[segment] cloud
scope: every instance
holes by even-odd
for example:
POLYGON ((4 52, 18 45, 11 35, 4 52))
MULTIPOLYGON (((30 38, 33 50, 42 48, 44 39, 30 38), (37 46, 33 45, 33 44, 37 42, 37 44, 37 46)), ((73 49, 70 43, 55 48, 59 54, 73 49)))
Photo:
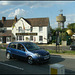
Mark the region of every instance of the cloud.
POLYGON ((30 7, 31 8, 36 7, 34 8, 41 7, 50 7, 54 5, 60 5, 64 4, 71 3, 71 0, 70 2, 66 1, 2 1, 1 0, 0 5, 25 5, 30 7))
POLYGON ((70 14, 66 15, 66 24, 71 23, 75 23, 75 14, 70 14))
POLYGON ((7 1, 2 1, 1 0, 0 5, 9 5, 9 2, 7 1))
POLYGON ((3 14, 12 10, 14 9, 12 8, 8 9, 5 10, 0 12, 0 14, 3 14))
POLYGON ((14 5, 19 4, 17 5, 22 4, 24 3, 21 1, 0 1, 0 5, 14 5))
POLYGON ((13 13, 12 11, 8 16, 9 17, 13 17, 17 15, 19 17, 26 16, 27 15, 27 11, 23 10, 25 9, 18 9, 20 8, 16 9, 13 13))
MULTIPOLYGON (((51 7, 55 5, 63 5, 63 4, 66 4, 66 2, 64 2, 62 1, 62 2, 61 1, 40 1, 40 2, 32 2, 32 3, 29 3, 27 5, 30 6, 30 8, 32 8, 35 7, 36 9, 37 7, 51 7)), ((67 3, 69 3, 67 2, 67 3)))

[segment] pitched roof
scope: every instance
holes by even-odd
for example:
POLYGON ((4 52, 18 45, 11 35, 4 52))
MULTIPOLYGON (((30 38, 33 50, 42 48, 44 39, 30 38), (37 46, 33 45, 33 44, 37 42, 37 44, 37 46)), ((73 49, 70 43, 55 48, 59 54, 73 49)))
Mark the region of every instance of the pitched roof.
POLYGON ((0 33, 0 36, 12 36, 13 35, 11 31, 12 30, 7 30, 6 32, 2 33, 0 33))
MULTIPOLYGON (((24 20, 32 26, 34 27, 35 26, 48 26, 49 22, 49 18, 33 18, 27 19, 23 18, 24 20)), ((3 27, 1 26, 6 27, 11 27, 13 25, 14 21, 14 19, 10 20, 12 19, 8 20, 7 20, 2 23, 2 20, 0 20, 0 27, 3 27)))
POLYGON ((1 22, 0 26, 1 28, 1 24, 3 25, 3 27, 11 27, 13 25, 14 21, 14 19, 10 20, 7 20, 2 23, 2 22, 2 20, 0 20, 0 24, 1 22))
POLYGON ((48 26, 49 22, 49 18, 32 18, 30 19, 23 19, 26 21, 32 26, 34 27, 35 26, 48 26))

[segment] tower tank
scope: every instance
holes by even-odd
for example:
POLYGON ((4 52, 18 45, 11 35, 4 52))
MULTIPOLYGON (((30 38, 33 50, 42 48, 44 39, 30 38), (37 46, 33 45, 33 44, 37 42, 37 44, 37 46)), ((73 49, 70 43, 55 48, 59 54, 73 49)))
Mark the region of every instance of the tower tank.
POLYGON ((58 14, 60 15, 56 17, 56 21, 58 22, 58 27, 64 29, 64 23, 66 20, 66 16, 63 16, 63 14, 58 14))

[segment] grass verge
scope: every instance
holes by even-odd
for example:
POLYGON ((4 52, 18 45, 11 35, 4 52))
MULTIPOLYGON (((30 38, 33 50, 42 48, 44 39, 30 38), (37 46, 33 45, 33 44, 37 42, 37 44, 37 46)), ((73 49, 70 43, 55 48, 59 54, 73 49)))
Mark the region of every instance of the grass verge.
POLYGON ((6 47, 0 47, 0 49, 6 49, 6 47))
POLYGON ((65 50, 67 51, 61 50, 56 52, 56 50, 46 50, 50 52, 49 53, 61 54, 66 54, 71 55, 75 55, 75 51, 71 50, 73 51, 69 50, 65 50))

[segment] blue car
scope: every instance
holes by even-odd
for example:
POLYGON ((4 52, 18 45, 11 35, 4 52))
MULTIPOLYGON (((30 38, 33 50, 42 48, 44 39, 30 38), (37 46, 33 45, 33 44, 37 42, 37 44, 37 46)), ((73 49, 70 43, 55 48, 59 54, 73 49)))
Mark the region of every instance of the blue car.
POLYGON ((50 55, 48 51, 44 50, 39 47, 34 43, 30 42, 11 42, 8 46, 6 50, 6 55, 7 59, 16 58, 14 57, 22 58, 27 60, 28 64, 33 64, 34 62, 41 63, 49 61, 50 57, 50 55))

